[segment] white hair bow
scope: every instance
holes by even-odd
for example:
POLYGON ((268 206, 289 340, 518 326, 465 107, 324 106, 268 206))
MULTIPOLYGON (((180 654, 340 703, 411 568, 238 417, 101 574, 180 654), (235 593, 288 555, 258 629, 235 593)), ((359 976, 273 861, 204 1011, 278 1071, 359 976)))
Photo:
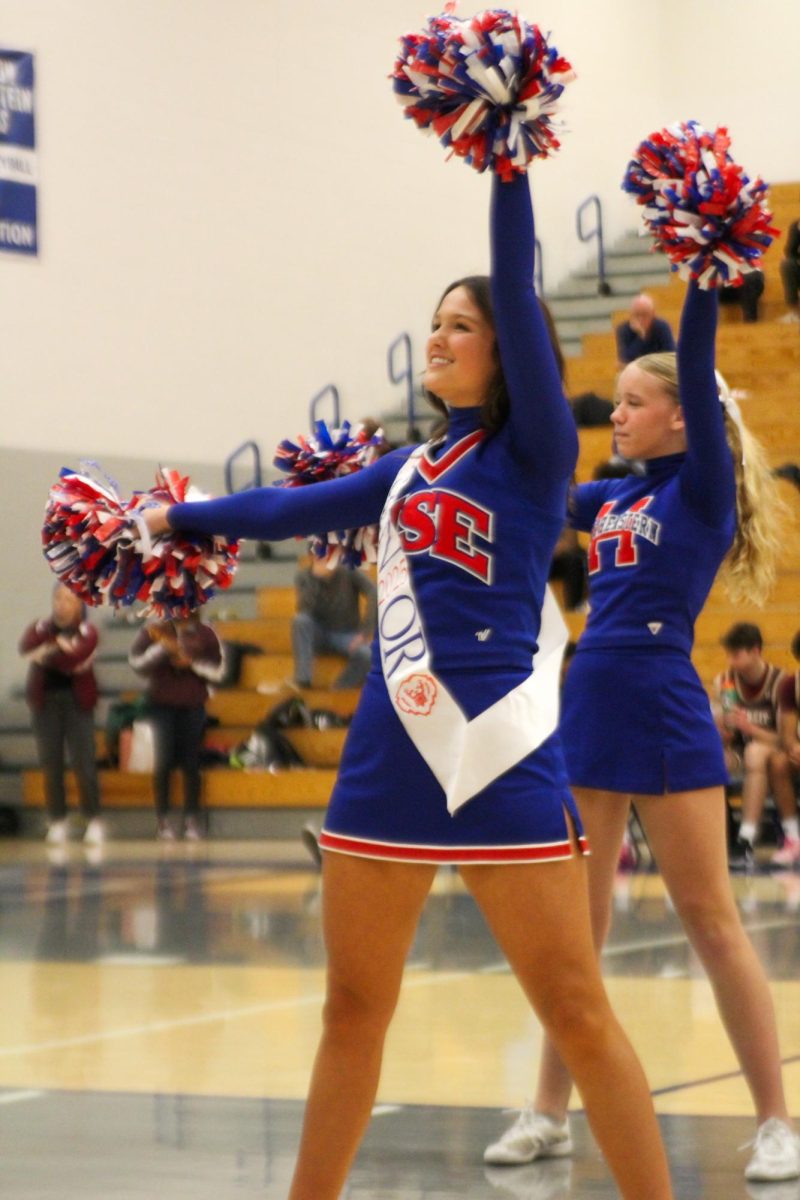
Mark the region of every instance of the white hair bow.
POLYGON ((742 448, 742 465, 744 465, 744 423, 738 400, 746 397, 747 393, 741 390, 732 390, 719 370, 715 370, 715 375, 718 391, 718 398, 723 407, 739 431, 742 448))

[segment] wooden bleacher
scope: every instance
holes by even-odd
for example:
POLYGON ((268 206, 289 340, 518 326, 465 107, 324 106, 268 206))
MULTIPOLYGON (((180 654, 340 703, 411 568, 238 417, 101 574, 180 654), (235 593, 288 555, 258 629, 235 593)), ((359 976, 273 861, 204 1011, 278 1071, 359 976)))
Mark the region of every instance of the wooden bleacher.
MULTIPOLYGON (((744 324, 738 306, 723 308, 718 337, 718 364, 731 386, 750 393, 742 404, 746 422, 767 448, 773 466, 800 460, 800 338, 797 326, 778 322, 784 310, 779 270, 784 238, 783 233, 764 258, 765 290, 757 324, 744 324)), ((292 675, 290 624, 294 609, 293 588, 264 588, 259 594, 257 620, 219 621, 216 627, 221 638, 262 647, 263 655, 245 657, 239 687, 218 692, 207 707, 220 724, 208 732, 207 742, 226 749, 243 741, 269 710, 293 693, 283 682, 292 675)), ((719 638, 734 621, 751 620, 760 625, 765 636, 765 657, 793 670, 789 644, 800 623, 800 493, 788 483, 780 487, 794 523, 787 526, 778 579, 769 603, 763 610, 732 605, 719 585, 714 588, 697 624, 694 663, 707 687, 724 662, 719 638)), ((330 794, 346 731, 297 729, 288 734, 309 767, 277 773, 217 768, 204 773, 204 804, 209 809, 325 808, 330 794)), ((617 366, 612 326, 607 333, 586 336, 582 357, 568 361, 568 384, 571 395, 590 390, 612 397, 617 366)), ((149 776, 117 771, 101 772, 105 809, 152 807, 149 776)), ((339 659, 319 658, 315 665, 315 688, 303 695, 308 705, 351 716, 357 701, 357 692, 330 691, 330 684, 342 666, 339 659)), ((577 480, 590 479, 595 466, 609 457, 611 440, 609 427, 581 430, 577 480)), ((784 184, 771 188, 771 200, 777 226, 783 230, 800 212, 800 184, 784 184)), ((677 326, 685 285, 674 277, 666 286, 649 289, 659 313, 677 326)), ((29 770, 23 784, 26 805, 43 805, 42 774, 29 770)), ((568 613, 566 617, 572 639, 578 639, 586 619, 582 614, 568 613)), ((74 804, 74 781, 69 781, 70 795, 74 804)), ((614 323, 626 314, 616 313, 614 323)))

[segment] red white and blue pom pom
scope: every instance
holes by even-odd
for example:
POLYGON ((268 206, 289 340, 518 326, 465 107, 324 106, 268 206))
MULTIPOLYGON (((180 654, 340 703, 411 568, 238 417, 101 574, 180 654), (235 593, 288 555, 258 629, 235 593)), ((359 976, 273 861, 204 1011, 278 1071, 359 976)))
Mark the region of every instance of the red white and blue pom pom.
POLYGON ((533 158, 551 156, 559 147, 553 117, 565 84, 575 78, 571 65, 550 45, 538 27, 505 10, 493 8, 468 19, 459 19, 450 12, 429 19, 423 32, 404 35, 392 75, 394 89, 407 117, 425 131, 435 133, 444 145, 479 171, 491 169, 507 181, 515 174, 524 173, 533 158))
POLYGON ((173 618, 185 617, 208 601, 217 589, 230 587, 238 561, 238 544, 223 537, 175 531, 151 540, 139 514, 151 504, 170 504, 193 499, 189 479, 170 469, 158 472, 155 489, 123 500, 112 481, 99 482, 90 474, 64 469, 50 492, 42 534, 44 554, 57 577, 89 605, 107 603, 118 609, 142 602, 145 612, 173 618))
POLYGON ((672 266, 683 278, 696 280, 702 289, 741 285, 743 274, 758 267, 761 257, 779 231, 771 227, 772 215, 765 203, 767 186, 761 178, 751 181, 729 153, 730 140, 726 127, 710 132, 692 120, 655 132, 640 144, 628 166, 622 186, 644 207, 643 219, 658 249, 668 256, 672 266))
MULTIPOLYGON (((381 430, 370 438, 360 426, 351 438, 351 424, 345 421, 339 429, 329 430, 325 422, 321 420, 315 422, 315 437, 298 436, 296 443, 286 439, 280 442, 273 464, 289 476, 277 486, 298 487, 349 475, 366 467, 378 457, 383 443, 381 430)), ((331 566, 343 565, 355 568, 366 562, 375 562, 377 558, 378 529, 376 524, 356 529, 331 531, 315 534, 310 540, 310 549, 315 556, 326 559, 331 566)))
POLYGON ((89 474, 62 469, 58 483, 50 489, 42 533, 44 553, 51 568, 62 582, 89 605, 101 605, 116 573, 116 542, 121 532, 128 529, 124 506, 112 481, 99 482, 89 474))

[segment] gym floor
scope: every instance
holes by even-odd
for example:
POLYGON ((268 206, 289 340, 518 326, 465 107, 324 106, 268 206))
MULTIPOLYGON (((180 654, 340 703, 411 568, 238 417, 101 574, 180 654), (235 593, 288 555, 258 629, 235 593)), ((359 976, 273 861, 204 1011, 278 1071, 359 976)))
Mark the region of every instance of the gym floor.
MULTIPOLYGON (((298 842, 116 843, 86 850, 79 842, 57 851, 27 840, 0 842, 0 980, 4 1017, 0 1034, 0 1186, 9 1200, 152 1200, 283 1200, 290 1178, 320 1016, 325 975, 320 930, 320 876, 298 842)), ((388 1045, 375 1115, 344 1195, 372 1200, 564 1200, 575 1197, 609 1200, 617 1194, 579 1111, 574 1115, 575 1156, 518 1168, 484 1168, 481 1153, 533 1090, 541 1031, 456 873, 441 870, 414 944, 388 1045)), ((613 931, 603 963, 612 1001, 641 1056, 653 1090, 673 1169, 676 1196, 720 1200, 800 1200, 800 1182, 748 1186, 741 1175, 753 1126, 748 1092, 721 1027, 712 994, 654 873, 618 876, 613 931)), ((773 984, 790 1108, 800 1114, 800 873, 733 878, 741 913, 773 984)))

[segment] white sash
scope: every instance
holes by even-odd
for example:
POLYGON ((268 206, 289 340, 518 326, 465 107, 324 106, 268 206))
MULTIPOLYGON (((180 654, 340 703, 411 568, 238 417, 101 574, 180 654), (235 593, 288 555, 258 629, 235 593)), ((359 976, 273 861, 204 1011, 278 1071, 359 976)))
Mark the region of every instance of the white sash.
POLYGON ((483 788, 538 747, 553 732, 558 724, 560 669, 568 631, 549 586, 545 592, 539 641, 530 677, 470 721, 432 669, 430 649, 413 586, 409 565, 392 512, 413 476, 425 447, 421 447, 410 456, 393 483, 381 516, 378 564, 378 630, 383 674, 391 702, 403 726, 446 794, 448 810, 453 813, 483 788))

